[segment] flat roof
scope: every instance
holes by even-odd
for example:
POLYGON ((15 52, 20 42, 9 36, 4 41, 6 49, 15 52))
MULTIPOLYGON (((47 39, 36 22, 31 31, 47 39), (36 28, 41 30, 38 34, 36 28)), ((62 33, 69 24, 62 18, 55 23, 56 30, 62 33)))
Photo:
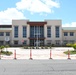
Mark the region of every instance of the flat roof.
POLYGON ((0 28, 12 28, 12 25, 0 25, 0 28))
POLYGON ((76 27, 62 27, 63 30, 76 30, 76 27))

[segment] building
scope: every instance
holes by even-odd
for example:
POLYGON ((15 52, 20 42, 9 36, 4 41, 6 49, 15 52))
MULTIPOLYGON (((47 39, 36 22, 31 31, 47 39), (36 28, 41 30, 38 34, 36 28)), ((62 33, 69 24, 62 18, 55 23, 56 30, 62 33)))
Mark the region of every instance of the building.
POLYGON ((26 20, 12 20, 12 25, 0 25, 0 45, 4 44, 2 45, 4 45, 8 44, 14 46, 12 45, 16 46, 23 45, 38 46, 50 45, 52 44, 53 46, 53 44, 58 46, 61 45, 65 45, 67 43, 75 43, 76 41, 76 28, 74 27, 62 27, 62 21, 60 20, 47 20, 39 22, 26 20))

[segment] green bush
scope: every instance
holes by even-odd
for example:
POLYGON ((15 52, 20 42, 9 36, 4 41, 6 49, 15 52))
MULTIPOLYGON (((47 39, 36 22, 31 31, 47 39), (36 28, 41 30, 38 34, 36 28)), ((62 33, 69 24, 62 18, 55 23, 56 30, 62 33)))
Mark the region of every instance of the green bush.
POLYGON ((2 46, 4 45, 0 46, 1 52, 3 50, 4 46, 2 46))
MULTIPOLYGON (((70 52, 71 56, 72 54, 76 54, 76 51, 72 50, 70 52)), ((63 52, 66 54, 68 54, 68 51, 63 52)))
POLYGON ((45 46, 45 49, 48 49, 48 46, 45 46))
POLYGON ((1 51, 1 54, 6 55, 11 55, 13 53, 9 51, 1 51))
POLYGON ((41 46, 41 49, 43 49, 43 46, 41 46))
POLYGON ((34 49, 34 46, 32 46, 32 49, 34 49))
POLYGON ((75 51, 76 49, 76 43, 74 44, 73 45, 72 47, 74 48, 75 51))
POLYGON ((7 55, 11 55, 12 53, 13 52, 6 51, 5 54, 7 55))
POLYGON ((28 46, 24 46, 24 49, 28 49, 28 46))
POLYGON ((65 45, 68 47, 72 47, 74 45, 69 43, 65 45))

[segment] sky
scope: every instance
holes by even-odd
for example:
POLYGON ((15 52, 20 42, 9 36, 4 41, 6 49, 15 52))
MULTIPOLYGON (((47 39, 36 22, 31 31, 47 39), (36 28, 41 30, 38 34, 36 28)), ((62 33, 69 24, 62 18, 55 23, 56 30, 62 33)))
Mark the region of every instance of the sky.
POLYGON ((57 19, 62 20, 62 26, 65 27, 76 27, 76 0, 0 0, 0 24, 12 24, 12 19, 23 19, 33 21, 42 21, 54 19, 56 20, 57 19))

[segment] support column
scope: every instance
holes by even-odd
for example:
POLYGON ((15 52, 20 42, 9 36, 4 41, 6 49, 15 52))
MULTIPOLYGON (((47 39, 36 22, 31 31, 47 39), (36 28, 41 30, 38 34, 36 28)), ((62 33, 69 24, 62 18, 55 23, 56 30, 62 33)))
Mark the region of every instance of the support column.
POLYGON ((45 23, 44 28, 44 34, 45 40, 44 41, 44 45, 47 45, 47 39, 46 41, 47 37, 47 25, 45 23))

